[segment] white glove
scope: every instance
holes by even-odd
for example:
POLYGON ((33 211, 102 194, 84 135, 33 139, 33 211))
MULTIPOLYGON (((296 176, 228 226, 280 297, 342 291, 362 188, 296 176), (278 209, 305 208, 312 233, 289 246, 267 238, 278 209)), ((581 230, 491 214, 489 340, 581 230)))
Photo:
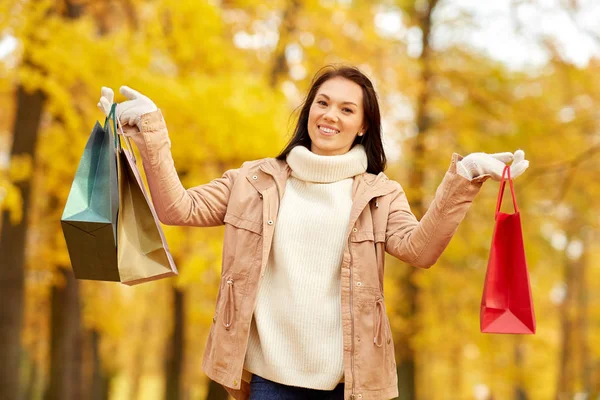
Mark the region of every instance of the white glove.
POLYGON ((480 152, 469 154, 457 163, 457 173, 462 176, 470 180, 481 175, 488 174, 496 181, 500 181, 502 177, 503 171, 507 163, 512 162, 510 169, 511 180, 521 175, 529 167, 529 161, 524 159, 524 151, 518 150, 513 154, 509 152, 490 154, 480 152))
MULTIPOLYGON (((117 104, 116 111, 116 116, 122 125, 138 126, 140 130, 139 123, 142 115, 156 111, 157 109, 156 105, 147 97, 127 86, 120 86, 120 93, 130 100, 117 104)), ((101 92, 101 97, 98 106, 107 116, 114 100, 114 93, 112 89, 106 87, 102 87, 101 92)))
POLYGON ((101 90, 101 97, 99 103, 96 105, 101 109, 107 117, 110 112, 112 104, 114 100, 114 93, 112 89, 107 87, 102 87, 101 90))

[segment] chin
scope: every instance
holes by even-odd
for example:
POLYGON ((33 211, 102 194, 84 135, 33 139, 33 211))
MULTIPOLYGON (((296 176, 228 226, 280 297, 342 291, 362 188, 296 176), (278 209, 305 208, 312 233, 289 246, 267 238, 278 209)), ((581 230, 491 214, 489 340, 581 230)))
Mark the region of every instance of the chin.
POLYGON ((311 149, 314 153, 326 155, 336 155, 343 154, 347 152, 343 146, 328 144, 324 144, 316 142, 313 142, 311 149))

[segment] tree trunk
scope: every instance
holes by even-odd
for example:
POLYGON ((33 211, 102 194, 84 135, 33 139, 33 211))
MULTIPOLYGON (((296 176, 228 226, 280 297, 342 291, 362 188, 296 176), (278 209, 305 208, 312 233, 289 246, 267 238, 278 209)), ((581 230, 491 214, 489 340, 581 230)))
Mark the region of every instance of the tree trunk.
POLYGON ((452 392, 457 398, 460 398, 463 392, 463 365, 462 367, 463 353, 461 343, 456 343, 450 351, 451 357, 450 361, 452 365, 450 385, 452 392))
POLYGON ((109 376, 106 372, 102 365, 100 353, 100 333, 95 329, 90 332, 91 344, 90 343, 91 351, 92 372, 90 390, 88 393, 88 398, 95 400, 108 400, 109 396, 110 382, 109 376))
POLYGON ((185 298, 183 290, 173 287, 173 314, 174 324, 172 333, 170 339, 170 344, 166 356, 166 387, 165 400, 178 400, 182 398, 182 374, 184 358, 184 343, 185 319, 184 300, 185 298))
POLYGON ((209 386, 208 393, 206 399, 207 400, 226 400, 230 397, 228 393, 221 384, 218 383, 211 380, 209 382, 209 386))
MULTIPOLYGON (((147 349, 144 346, 136 345, 135 349, 134 358, 134 365, 138 366, 132 373, 130 380, 131 381, 129 393, 129 399, 142 400, 140 396, 140 391, 141 383, 144 372, 143 363, 146 356, 147 349)), ((142 326, 141 331, 143 335, 150 331, 148 324, 149 320, 145 319, 142 326)))
MULTIPOLYGON (((577 336, 576 333, 577 327, 575 323, 576 298, 579 261, 570 259, 564 253, 564 281, 566 285, 566 295, 559 309, 559 313, 561 330, 561 338, 557 386, 555 398, 558 400, 566 399, 570 397, 575 388, 576 373, 574 374, 576 350, 573 345, 577 336)), ((574 239, 574 234, 573 221, 568 221, 566 230, 568 243, 574 239)))
MULTIPOLYGON (((422 33, 422 52, 420 58, 422 70, 420 79, 422 88, 417 101, 416 109, 418 133, 415 138, 412 154, 412 161, 409 174, 409 186, 413 195, 410 200, 412 210, 419 220, 425 212, 423 189, 424 184, 425 138, 430 128, 431 123, 428 113, 428 109, 430 98, 430 82, 432 78, 431 63, 432 50, 430 44, 430 38, 432 23, 432 14, 438 0, 430 0, 427 10, 420 12, 415 11, 419 16, 419 23, 422 33)), ((417 330, 417 324, 419 288, 415 283, 415 275, 418 271, 412 266, 407 275, 399 285, 408 302, 407 313, 404 318, 411 328, 407 334, 399 335, 394 347, 399 351, 398 357, 399 361, 397 368, 399 397, 400 400, 413 400, 417 399, 416 384, 416 359, 411 339, 417 330)))
POLYGON ((285 50, 290 38, 296 30, 297 24, 297 16, 300 10, 301 6, 300 0, 292 0, 287 2, 288 5, 283 13, 281 25, 279 31, 279 39, 274 54, 273 64, 270 72, 269 81, 272 88, 276 87, 279 81, 280 76, 286 73, 288 70, 285 54, 285 50))
POLYGON ((78 283, 71 269, 60 269, 65 284, 61 286, 54 286, 51 290, 51 317, 50 340, 50 382, 45 395, 45 400, 76 400, 83 399, 81 361, 82 337, 80 311, 79 290, 78 283))
POLYGON ((565 266, 565 281, 567 284, 567 292, 566 297, 561 305, 559 310, 561 331, 561 339, 557 386, 555 398, 558 400, 565 399, 569 392, 570 385, 569 384, 572 380, 570 368, 572 357, 571 347, 572 339, 572 323, 570 315, 570 306, 572 302, 573 292, 573 286, 572 269, 568 262, 565 266))
POLYGON ((582 243, 582 253, 576 264, 576 281, 578 285, 576 301, 577 312, 578 340, 580 356, 580 364, 581 388, 583 392, 589 394, 592 390, 592 371, 593 369, 590 357, 591 352, 589 346, 588 332, 589 328, 588 293, 587 275, 586 271, 588 264, 588 248, 590 241, 590 235, 589 228, 585 227, 581 227, 579 236, 582 243))
POLYGON ((26 400, 33 400, 38 397, 36 396, 37 392, 39 375, 39 369, 36 362, 32 356, 28 356, 26 361, 27 365, 27 369, 26 380, 24 388, 23 399, 26 400))
MULTIPOLYGON (((4 395, 9 399, 19 399, 19 363, 21 346, 20 339, 23 315, 25 248, 26 236, 29 217, 29 209, 32 179, 31 178, 15 183, 22 196, 22 219, 15 224, 11 223, 8 212, 4 211, 2 217, 2 226, 0 236, 0 251, 2 268, 0 268, 0 303, 4 306, 0 308, 0 353, 2 357, 0 364, 0 386, 4 395)), ((26 157, 34 161, 39 128, 45 96, 40 90, 29 94, 20 84, 17 89, 17 104, 14 128, 14 137, 11 152, 11 158, 20 157, 26 157)))
POLYGON ((515 400, 527 400, 528 398, 527 393, 523 385, 523 378, 522 374, 524 369, 523 362, 523 349, 522 345, 523 339, 519 336, 515 337, 514 350, 514 354, 515 370, 516 372, 515 377, 514 396, 515 400))
POLYGON ((591 390, 589 398, 592 399, 596 399, 600 397, 600 360, 596 359, 595 358, 595 362, 593 366, 592 379, 592 390, 591 390))
MULTIPOLYGON (((29 210, 32 180, 30 176, 23 181, 14 183, 22 196, 22 219, 15 224, 11 223, 8 212, 4 211, 2 215, 2 225, 0 235, 0 253, 1 257, 0 280, 0 312, 0 353, 2 357, 0 364, 0 387, 5 398, 12 399, 20 399, 20 379, 19 363, 21 347, 20 339, 23 316, 24 275, 25 263, 25 247, 29 216, 29 210)), ((12 159, 16 157, 28 158, 35 166, 35 154, 43 108, 45 101, 45 94, 38 90, 29 92, 19 83, 16 93, 17 99, 16 114, 13 131, 13 141, 10 153, 12 159)), ((65 1, 64 14, 70 18, 75 18, 81 15, 82 6, 71 4, 71 1, 65 1)), ((23 64, 31 65, 29 55, 26 48, 23 64)), ((48 12, 55 12, 53 8, 48 12)))

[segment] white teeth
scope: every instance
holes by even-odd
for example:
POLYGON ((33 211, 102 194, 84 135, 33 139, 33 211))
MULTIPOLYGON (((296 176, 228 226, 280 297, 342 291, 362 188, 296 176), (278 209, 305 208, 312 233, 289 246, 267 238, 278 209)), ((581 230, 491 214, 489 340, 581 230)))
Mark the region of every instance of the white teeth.
POLYGON ((339 131, 334 129, 327 128, 322 126, 319 126, 320 129, 327 133, 339 133, 339 131))

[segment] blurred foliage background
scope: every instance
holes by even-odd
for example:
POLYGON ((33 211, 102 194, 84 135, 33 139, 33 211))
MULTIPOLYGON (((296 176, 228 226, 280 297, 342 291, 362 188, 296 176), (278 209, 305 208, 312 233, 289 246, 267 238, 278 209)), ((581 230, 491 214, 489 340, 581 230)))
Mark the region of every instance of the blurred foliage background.
POLYGON ((128 85, 149 96, 162 110, 169 127, 177 169, 185 186, 201 185, 250 159, 275 156, 288 139, 294 124, 293 111, 300 103, 314 73, 325 64, 355 64, 372 78, 381 101, 386 149, 390 160, 387 175, 404 185, 415 214, 424 213, 454 153, 513 151, 522 147, 532 166, 516 183, 538 327, 536 336, 486 335, 479 333, 479 307, 492 231, 498 184, 488 180, 445 253, 431 270, 421 271, 390 258, 387 265, 385 293, 396 344, 400 399, 591 399, 600 397, 600 274, 599 257, 600 165, 600 4, 595 0, 500 0, 488 3, 464 0, 49 0, 0 0, 0 354, 0 399, 227 399, 220 385, 212 384, 201 371, 202 354, 214 309, 220 273, 222 228, 197 229, 166 227, 166 236, 181 274, 176 278, 135 286, 74 280, 59 221, 78 162, 94 122, 103 118, 96 106, 102 86, 128 85))

